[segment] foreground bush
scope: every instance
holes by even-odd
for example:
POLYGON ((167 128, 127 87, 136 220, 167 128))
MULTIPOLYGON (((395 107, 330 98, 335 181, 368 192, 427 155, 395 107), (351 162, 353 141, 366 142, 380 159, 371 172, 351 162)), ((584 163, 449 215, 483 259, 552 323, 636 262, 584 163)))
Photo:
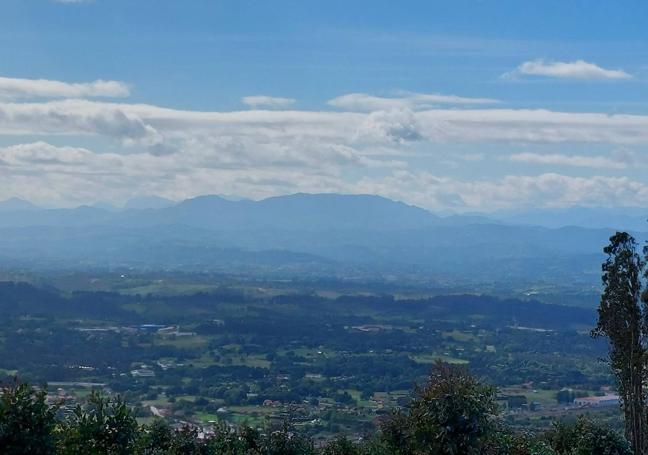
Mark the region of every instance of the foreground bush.
POLYGON ((25 384, 13 384, 2 389, 2 395, 0 399, 0 452, 7 455, 20 454, 47 455, 56 453, 56 429, 57 423, 56 419, 57 407, 48 405, 46 401, 46 391, 37 391, 25 384))
POLYGON ((77 407, 71 416, 60 425, 59 452, 68 455, 130 454, 135 452, 136 443, 140 435, 138 425, 130 409, 120 397, 113 400, 102 397, 94 391, 90 396, 86 405, 77 407))
POLYGON ((547 434, 547 439, 558 454, 563 455, 632 455, 629 443, 623 436, 616 432, 604 427, 598 425, 589 419, 584 417, 580 417, 575 423, 569 424, 559 422, 555 426, 553 431, 547 434))
POLYGON ((461 454, 482 453, 495 429, 495 418, 497 411, 495 389, 481 383, 464 369, 454 368, 447 364, 438 364, 430 377, 429 383, 424 387, 416 389, 409 407, 404 411, 398 411, 382 426, 382 438, 391 452, 395 454, 425 453, 444 454, 461 454))

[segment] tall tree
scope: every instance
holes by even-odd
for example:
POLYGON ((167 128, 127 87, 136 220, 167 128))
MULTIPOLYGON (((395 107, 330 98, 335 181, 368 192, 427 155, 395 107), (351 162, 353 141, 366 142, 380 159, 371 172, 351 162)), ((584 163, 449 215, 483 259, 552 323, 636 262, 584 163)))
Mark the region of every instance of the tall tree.
POLYGON ((643 383, 644 377, 646 319, 646 303, 641 301, 641 279, 644 267, 644 263, 637 252, 636 243, 632 236, 624 232, 617 232, 603 251, 608 255, 602 266, 602 278, 604 289, 598 311, 599 316, 597 326, 592 332, 594 337, 603 336, 608 337, 610 346, 609 361, 614 374, 617 378, 621 403, 625 418, 625 433, 634 453, 638 455, 646 453, 645 416, 645 399, 643 383))

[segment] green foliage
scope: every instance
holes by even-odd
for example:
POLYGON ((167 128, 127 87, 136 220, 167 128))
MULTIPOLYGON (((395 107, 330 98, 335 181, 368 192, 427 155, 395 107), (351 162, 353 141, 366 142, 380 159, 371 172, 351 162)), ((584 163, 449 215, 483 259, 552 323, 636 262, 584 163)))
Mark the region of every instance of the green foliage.
POLYGON ((395 452, 387 447, 387 446, 381 438, 375 437, 356 442, 354 442, 345 436, 339 436, 326 444, 319 452, 323 455, 393 455, 395 452))
POLYGON ((222 423, 214 425, 210 434, 200 439, 196 427, 188 426, 176 431, 160 418, 139 428, 131 411, 121 398, 109 399, 95 393, 90 395, 85 405, 77 407, 71 415, 61 420, 56 419, 58 407, 47 405, 45 393, 24 385, 15 385, 4 388, 0 403, 0 454, 73 455, 303 455, 530 455, 631 455, 629 445, 622 435, 582 417, 574 423, 559 423, 546 435, 521 434, 504 426, 496 420, 496 406, 493 389, 477 380, 464 369, 439 363, 426 385, 416 388, 413 399, 405 410, 395 412, 382 423, 380 432, 358 443, 340 435, 320 449, 316 449, 312 439, 291 429, 287 424, 261 431, 246 425, 234 428, 222 423))
POLYGON ((263 455, 314 455, 316 452, 312 441, 308 438, 290 431, 286 424, 282 428, 272 431, 266 436, 261 438, 260 446, 258 452, 263 455))
POLYGON ((363 452, 361 447, 351 441, 345 436, 340 436, 335 439, 328 444, 322 451, 322 455, 362 455, 363 452))
POLYGON ((564 389, 559 391, 556 394, 556 401, 559 403, 572 403, 575 398, 577 398, 577 394, 572 391, 564 389))
POLYGON ((60 453, 67 455, 92 455, 97 454, 124 455, 133 453, 138 435, 138 426, 131 410, 120 397, 113 399, 105 398, 96 392, 92 392, 85 406, 77 406, 71 417, 66 420, 62 426, 62 436, 60 442, 60 453))
POLYGON ((480 453, 495 429, 494 418, 498 411, 493 388, 481 383, 464 369, 437 362, 427 385, 417 388, 406 413, 397 412, 383 426, 383 437, 387 446, 397 454, 444 454, 451 455, 480 453))
POLYGON ((46 390, 37 391, 25 384, 14 384, 3 388, 0 400, 0 453, 7 455, 46 455, 56 453, 56 440, 54 432, 56 421, 57 406, 46 404, 46 390))
POLYGON ((499 428, 492 436, 483 452, 486 455, 557 455, 549 443, 542 438, 531 434, 522 433, 524 434, 515 433, 505 428, 499 428))
POLYGON ((140 436, 137 443, 137 452, 143 455, 155 455, 170 454, 175 440, 175 433, 171 427, 166 422, 161 419, 155 419, 149 426, 145 426, 141 428, 140 436))
POLYGON ((557 423, 554 428, 547 436, 548 441, 558 455, 630 455, 633 453, 627 440, 620 434, 608 428, 601 427, 586 417, 581 417, 574 423, 557 423))

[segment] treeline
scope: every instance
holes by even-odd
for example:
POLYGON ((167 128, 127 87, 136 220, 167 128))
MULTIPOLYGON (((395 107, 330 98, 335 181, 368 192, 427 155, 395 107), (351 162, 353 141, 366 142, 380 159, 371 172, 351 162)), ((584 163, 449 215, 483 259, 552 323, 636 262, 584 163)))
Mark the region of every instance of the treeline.
POLYGON ((396 410, 383 420, 376 432, 357 441, 340 436, 321 447, 316 447, 314 441, 285 425, 277 428, 257 429, 246 426, 233 428, 223 423, 215 425, 208 434, 200 434, 198 428, 188 426, 175 430, 162 420, 143 426, 138 425, 132 411, 121 398, 107 398, 95 393, 68 415, 62 416, 59 404, 47 402, 47 393, 24 384, 13 383, 3 388, 0 400, 0 453, 10 455, 79 455, 83 454, 192 455, 423 455, 578 455, 582 454, 631 455, 629 445, 623 436, 586 418, 569 423, 558 423, 551 431, 538 435, 516 432, 504 425, 498 417, 495 389, 479 381, 462 368, 438 363, 425 386, 416 388, 408 405, 400 410, 396 410))
MULTIPOLYGON (((290 326, 294 334, 309 333, 309 329, 295 324, 293 314, 281 314, 274 310, 283 306, 288 306, 306 317, 314 313, 321 321, 345 314, 351 323, 363 324, 367 322, 367 313, 379 313, 384 316, 397 316, 410 315, 419 320, 434 320, 463 321, 475 314, 483 315, 482 319, 490 325, 500 326, 514 324, 547 327, 558 329, 570 328, 575 324, 594 324, 597 315, 592 309, 514 299, 504 299, 482 295, 447 295, 418 299, 397 299, 390 294, 369 296, 355 295, 342 295, 336 298, 327 298, 304 292, 293 293, 291 289, 287 294, 266 298, 246 294, 244 290, 223 287, 207 292, 198 292, 194 294, 162 295, 130 295, 117 292, 87 291, 77 291, 66 294, 52 287, 38 287, 25 283, 0 281, 0 309, 4 317, 29 315, 62 318, 86 318, 116 321, 125 325, 148 323, 150 317, 156 317, 160 323, 177 324, 192 321, 194 313, 215 310, 228 312, 223 307, 235 304, 237 308, 252 307, 261 318, 258 324, 253 325, 240 314, 231 314, 227 324, 238 324, 242 330, 256 334, 273 334, 290 326), (272 316, 271 325, 262 324, 266 315, 272 316), (148 308, 146 312, 136 311, 134 305, 148 308), (177 311, 177 305, 190 311, 177 311)), ((217 327, 205 325, 201 328, 206 335, 217 327)))

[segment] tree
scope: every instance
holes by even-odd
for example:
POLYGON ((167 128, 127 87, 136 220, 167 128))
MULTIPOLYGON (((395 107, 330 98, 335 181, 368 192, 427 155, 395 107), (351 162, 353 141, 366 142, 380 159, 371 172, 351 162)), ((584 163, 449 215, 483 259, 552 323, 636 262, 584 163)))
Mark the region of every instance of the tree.
POLYGON ((26 384, 15 384, 2 388, 2 395, 0 399, 0 453, 8 455, 48 455, 56 453, 56 441, 54 431, 56 424, 56 414, 59 406, 48 404, 46 400, 47 395, 45 390, 37 391, 26 384))
POLYGON ((406 413, 397 413, 382 426, 384 440, 393 453, 407 454, 411 453, 422 454, 468 455, 481 453, 496 429, 494 417, 498 412, 494 388, 483 384, 467 372, 465 368, 438 362, 424 387, 417 387, 412 400, 406 413))
POLYGON ((292 432, 286 422, 282 426, 270 431, 264 437, 260 438, 259 452, 264 455, 315 455, 316 453, 312 440, 305 436, 292 432))
POLYGON ((137 448, 136 452, 143 455, 159 455, 171 453, 171 449, 173 445, 175 435, 173 430, 163 419, 157 418, 149 425, 141 428, 137 444, 137 448))
POLYGON ((638 255, 634 238, 625 232, 617 232, 603 251, 608 255, 602 266, 604 290, 598 311, 598 324, 591 334, 596 337, 603 336, 608 337, 610 346, 609 363, 618 382, 621 404, 625 418, 625 434, 635 454, 645 453, 646 441, 645 429, 646 417, 643 383, 645 376, 644 366, 646 351, 645 347, 646 321, 646 302, 640 305, 641 291, 641 279, 644 263, 638 255))
POLYGON ((556 401, 561 404, 565 403, 572 403, 575 398, 575 394, 570 390, 566 389, 562 389, 556 393, 556 401))
POLYGON ((559 422, 554 425, 554 429, 547 435, 548 442, 558 455, 630 455, 633 453, 630 449, 628 442, 622 435, 608 428, 601 427, 585 416, 581 416, 575 423, 571 423, 559 422))
POLYGON ((482 455, 559 455, 543 438, 530 433, 523 433, 514 431, 504 427, 500 427, 489 440, 485 449, 482 455))
POLYGON ((354 443, 345 436, 339 436, 328 443, 321 451, 321 455, 362 455, 365 453, 364 448, 359 444, 354 443))
POLYGON ((94 391, 90 396, 86 406, 77 406, 72 415, 62 424, 62 437, 60 443, 60 453, 68 455, 86 454, 91 455, 97 454, 124 455, 133 453, 139 432, 137 423, 130 409, 120 397, 113 399, 105 398, 94 391))

